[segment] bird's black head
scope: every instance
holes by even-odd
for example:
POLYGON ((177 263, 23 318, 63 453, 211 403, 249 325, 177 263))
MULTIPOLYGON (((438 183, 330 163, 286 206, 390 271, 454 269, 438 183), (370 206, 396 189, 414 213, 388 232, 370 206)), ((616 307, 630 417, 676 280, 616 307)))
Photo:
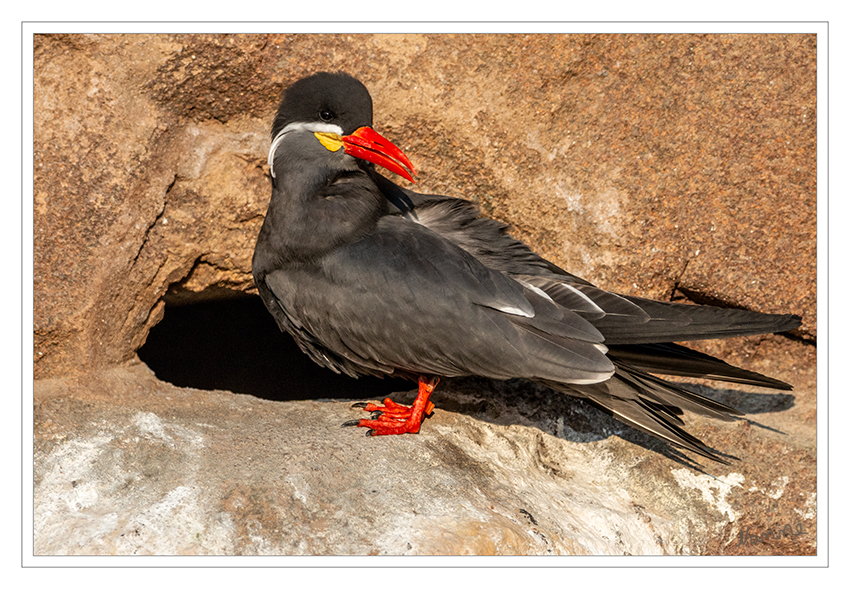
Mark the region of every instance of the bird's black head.
POLYGON ((342 129, 344 134, 349 134, 361 127, 372 125, 372 100, 366 87, 359 81, 350 75, 340 72, 335 73, 321 72, 299 80, 292 84, 285 92, 274 121, 271 134, 273 138, 288 124, 296 122, 315 122, 336 125, 342 129))
POLYGON ((272 141, 268 159, 272 178, 276 178, 276 168, 275 157, 299 147, 293 141, 308 133, 330 153, 341 153, 356 158, 361 168, 371 169, 372 164, 377 164, 413 182, 416 172, 406 155, 388 140, 372 129, 372 102, 368 91, 363 84, 348 74, 321 72, 302 79, 291 85, 284 94, 272 127, 272 141))

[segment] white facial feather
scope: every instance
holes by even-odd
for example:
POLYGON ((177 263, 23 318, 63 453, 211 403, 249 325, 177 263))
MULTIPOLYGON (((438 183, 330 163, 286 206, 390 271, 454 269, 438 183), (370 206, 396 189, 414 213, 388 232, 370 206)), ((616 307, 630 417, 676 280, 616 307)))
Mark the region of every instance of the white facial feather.
POLYGON ((339 126, 331 124, 316 122, 294 122, 285 126, 275 137, 271 145, 268 157, 268 163, 270 167, 271 177, 276 178, 273 164, 275 151, 287 134, 300 131, 334 133, 341 136, 344 132, 339 126))

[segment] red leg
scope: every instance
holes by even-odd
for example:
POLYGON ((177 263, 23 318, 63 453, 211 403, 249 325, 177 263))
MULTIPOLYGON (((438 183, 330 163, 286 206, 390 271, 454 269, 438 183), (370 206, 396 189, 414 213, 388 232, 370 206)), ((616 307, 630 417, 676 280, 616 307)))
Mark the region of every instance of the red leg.
POLYGON ((395 435, 407 433, 418 433, 424 415, 430 415, 434 408, 429 399, 439 381, 439 377, 428 377, 420 376, 419 381, 419 392, 412 405, 408 407, 394 402, 388 398, 384 400, 384 405, 368 404, 356 404, 355 407, 360 407, 369 412, 377 411, 381 413, 376 419, 364 419, 348 422, 342 425, 353 425, 370 428, 368 435, 395 435))

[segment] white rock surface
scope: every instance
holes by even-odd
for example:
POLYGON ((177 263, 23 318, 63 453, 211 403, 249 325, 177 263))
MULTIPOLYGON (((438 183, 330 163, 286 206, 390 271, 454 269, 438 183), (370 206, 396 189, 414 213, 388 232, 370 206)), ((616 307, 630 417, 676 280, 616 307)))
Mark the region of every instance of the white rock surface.
MULTIPOLYGON (((418 435, 367 438, 360 429, 339 427, 342 422, 359 415, 349 401, 271 402, 245 395, 177 388, 157 380, 143 364, 77 378, 36 382, 35 495, 35 554, 336 554, 539 554, 701 554, 735 546, 748 499, 806 502, 799 492, 772 498, 758 490, 772 485, 741 474, 741 466, 703 465, 705 472, 687 465, 680 455, 654 452, 665 448, 629 431, 593 409, 528 385, 462 381, 443 382, 437 410, 418 435), (646 447, 616 437, 623 432, 646 447)), ((741 426, 707 421, 728 433, 741 426)), ((797 542, 814 541, 814 521, 807 521, 811 534, 797 542)))

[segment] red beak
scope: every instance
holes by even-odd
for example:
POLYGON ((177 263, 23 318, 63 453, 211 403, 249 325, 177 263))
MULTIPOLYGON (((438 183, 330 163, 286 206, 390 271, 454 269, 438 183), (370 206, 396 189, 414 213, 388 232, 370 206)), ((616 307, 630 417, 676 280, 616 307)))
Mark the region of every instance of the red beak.
POLYGON ((341 138, 347 154, 381 166, 415 183, 413 176, 416 172, 412 164, 405 154, 396 146, 371 128, 366 126, 359 128, 350 135, 341 138))

